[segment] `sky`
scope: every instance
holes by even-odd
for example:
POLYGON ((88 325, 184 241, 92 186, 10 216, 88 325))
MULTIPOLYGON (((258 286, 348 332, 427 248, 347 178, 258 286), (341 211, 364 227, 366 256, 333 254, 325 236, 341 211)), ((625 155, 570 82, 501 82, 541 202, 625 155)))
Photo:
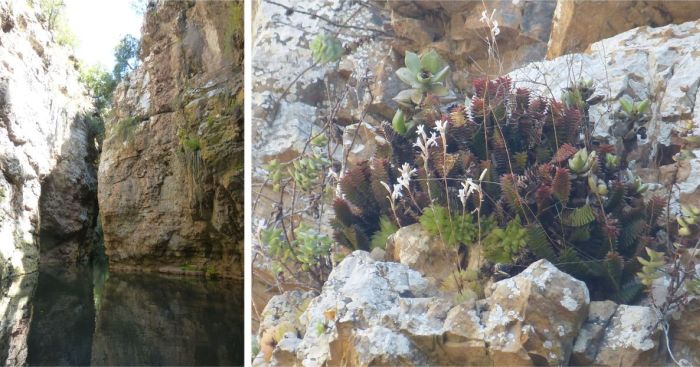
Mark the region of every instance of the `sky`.
POLYGON ((78 40, 78 44, 75 51, 79 60, 83 61, 85 65, 100 65, 111 72, 114 62, 113 52, 120 39, 126 34, 130 34, 139 39, 142 17, 132 7, 132 0, 65 0, 66 5, 65 12, 70 25, 78 40))

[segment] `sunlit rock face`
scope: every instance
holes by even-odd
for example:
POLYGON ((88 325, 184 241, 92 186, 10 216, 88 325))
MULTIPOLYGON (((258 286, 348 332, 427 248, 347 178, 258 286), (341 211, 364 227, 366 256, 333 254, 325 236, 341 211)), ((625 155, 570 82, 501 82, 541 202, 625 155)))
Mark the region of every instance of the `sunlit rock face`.
POLYGON ((189 265, 194 269, 230 276, 242 275, 243 229, 243 111, 242 71, 243 49, 242 2, 228 1, 190 2, 171 1, 154 4, 147 13, 142 31, 142 65, 117 88, 114 98, 114 116, 107 124, 107 131, 100 162, 98 196, 104 233, 104 241, 111 268, 134 268, 156 270, 169 266, 189 265))
MULTIPOLYGON (((37 10, 22 0, 0 0, 0 156, 0 269, 0 278, 13 274, 27 273, 36 270, 39 258, 38 236, 43 222, 50 228, 61 230, 51 246, 60 246, 65 239, 85 231, 86 226, 90 225, 93 205, 74 198, 90 196, 89 191, 95 192, 95 173, 89 171, 90 145, 84 117, 91 107, 91 102, 79 81, 76 61, 65 48, 58 45, 37 16, 37 10), (54 178, 49 190, 44 193, 43 182, 48 177, 54 178), (40 197, 46 193, 48 199, 45 205, 40 205, 40 197)), ((79 250, 64 255, 67 261, 76 262, 79 250)))
POLYGON ((678 212, 678 203, 697 204, 700 196, 700 148, 689 146, 695 156, 676 165, 673 155, 681 150, 682 141, 679 137, 690 120, 695 124, 692 135, 700 134, 700 109, 696 108, 700 100, 700 60, 697 56, 700 51, 700 20, 681 24, 661 27, 639 27, 590 45, 588 52, 563 56, 550 61, 532 63, 510 73, 516 87, 527 88, 547 97, 559 98, 565 88, 580 80, 592 80, 596 88, 595 95, 603 97, 603 102, 590 107, 591 120, 595 122, 593 137, 599 141, 617 145, 617 151, 622 153, 621 135, 614 112, 620 109, 619 99, 626 98, 639 102, 648 98, 651 104, 645 138, 638 138, 627 154, 630 168, 647 182, 652 183, 649 191, 660 196, 672 196, 671 205, 672 212, 678 212), (674 179, 678 185, 670 192, 674 179))
POLYGON ((30 326, 32 312, 30 303, 35 291, 37 283, 38 274, 34 273, 28 275, 15 277, 11 279, 0 280, 0 364, 7 366, 16 366, 25 365, 27 361, 27 342, 30 326))
POLYGON ((135 274, 110 274, 99 297, 95 292, 96 304, 100 296, 96 318, 95 331, 92 341, 92 365, 241 365, 243 361, 243 314, 242 283, 226 281, 212 281, 173 279, 160 276, 146 276, 135 274))

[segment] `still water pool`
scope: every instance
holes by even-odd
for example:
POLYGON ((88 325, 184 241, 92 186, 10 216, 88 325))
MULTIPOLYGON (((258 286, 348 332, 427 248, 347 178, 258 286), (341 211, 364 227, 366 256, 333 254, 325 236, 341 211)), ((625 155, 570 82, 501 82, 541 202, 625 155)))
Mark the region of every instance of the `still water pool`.
POLYGON ((93 268, 71 270, 46 268, 40 271, 32 288, 31 279, 18 287, 24 291, 5 292, 4 299, 11 294, 24 298, 9 301, 11 312, 4 315, 15 318, 15 325, 3 325, 4 333, 0 329, 0 363, 11 364, 24 362, 33 365, 243 365, 243 289, 242 282, 167 277, 149 274, 125 274, 109 273, 93 268))

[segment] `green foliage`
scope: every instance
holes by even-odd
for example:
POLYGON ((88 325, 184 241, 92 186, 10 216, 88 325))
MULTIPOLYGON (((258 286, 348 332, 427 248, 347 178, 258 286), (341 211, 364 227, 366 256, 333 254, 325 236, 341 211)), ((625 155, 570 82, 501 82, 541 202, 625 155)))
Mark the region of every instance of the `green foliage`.
POLYGON ((460 215, 451 215, 445 207, 439 206, 434 206, 424 210, 420 220, 421 225, 432 235, 440 236, 446 246, 453 247, 459 244, 470 245, 475 242, 478 234, 478 229, 472 218, 471 214, 467 213, 460 215))
POLYGON ((85 68, 81 68, 80 73, 80 79, 86 87, 90 96, 94 99, 95 106, 100 112, 109 107, 111 103, 111 97, 115 87, 116 87, 116 83, 111 74, 110 74, 97 65, 85 68))
POLYGON ((40 0, 39 5, 40 11, 46 23, 48 30, 54 35, 55 39, 59 44, 73 48, 77 47, 77 40, 76 36, 71 29, 65 14, 65 0, 40 0))
POLYGON ((456 303, 460 303, 472 299, 481 299, 484 295, 482 284, 484 279, 480 279, 480 275, 477 271, 468 269, 460 269, 460 270, 445 278, 440 285, 440 290, 443 292, 457 294, 453 300, 456 303))
MULTIPOLYGON (((389 218, 399 227, 419 222, 433 234, 441 235, 447 246, 468 245, 476 241, 478 225, 470 215, 463 221, 461 212, 480 212, 484 246, 491 261, 512 263, 519 269, 540 258, 546 258, 565 271, 586 282, 594 299, 630 300, 637 296, 641 288, 634 276, 641 266, 637 259, 643 248, 651 244, 661 227, 658 222, 665 208, 661 198, 645 198, 646 185, 624 168, 624 158, 615 154, 615 147, 603 141, 593 146, 582 132, 592 125, 587 114, 595 89, 591 83, 581 82, 565 96, 565 102, 531 97, 529 90, 512 88, 510 79, 503 77, 493 80, 474 80, 474 96, 463 105, 440 106, 438 99, 425 99, 418 105, 404 131, 401 123, 383 124, 379 130, 389 148, 378 150, 372 162, 346 171, 340 185, 345 196, 335 201, 334 239, 352 249, 369 249, 369 240, 380 228, 380 216, 389 218), (446 120, 445 147, 439 137, 429 150, 427 160, 413 142, 422 139, 419 130, 408 127, 414 123, 424 124, 427 131, 436 128, 435 120, 446 120), (387 191, 380 183, 394 184, 403 175, 396 169, 405 165, 416 169, 415 177, 396 200, 387 199, 387 191), (466 178, 479 183, 484 195, 477 194, 462 203, 457 196, 466 178), (484 227, 487 218, 492 218, 494 229, 484 227)), ((421 61, 415 54, 406 58, 407 71, 419 66, 421 61)))
POLYGON ((644 100, 636 103, 628 99, 623 97, 619 101, 622 111, 629 117, 635 117, 639 115, 643 114, 647 112, 650 106, 650 100, 644 100))
POLYGON ((386 216, 381 216, 380 219, 380 228, 377 232, 372 235, 371 240, 371 248, 379 248, 384 249, 389 236, 393 235, 399 228, 386 216))
POLYGON ((449 67, 433 49, 419 56, 413 52, 407 51, 405 55, 405 66, 397 70, 396 74, 401 81, 411 86, 411 88, 400 92, 393 99, 400 105, 406 108, 412 108, 415 106, 420 105, 426 95, 430 94, 437 97, 444 97, 449 94, 449 90, 443 83, 449 71, 449 67))
POLYGON ((595 213, 593 209, 590 205, 585 205, 581 207, 576 208, 566 214, 562 219, 562 223, 568 226, 573 227, 581 227, 587 225, 595 220, 595 213))
POLYGON ((483 241, 484 247, 484 254, 488 260, 497 263, 512 263, 516 261, 517 257, 525 246, 528 232, 520 223, 520 219, 517 217, 509 222, 505 228, 498 227, 493 228, 483 241))
POLYGON ((681 205, 681 215, 676 216, 676 221, 679 226, 678 230, 678 234, 683 237, 688 237, 692 235, 692 233, 696 231, 698 226, 700 223, 700 209, 694 206, 681 205))
POLYGON ((122 80, 127 74, 138 66, 139 62, 138 56, 140 49, 140 41, 131 35, 125 35, 119 42, 115 48, 114 53, 115 61, 115 65, 112 72, 114 79, 118 82, 122 80))
POLYGON ((274 267, 277 272, 284 272, 282 264, 291 264, 298 265, 301 270, 307 272, 313 270, 317 271, 326 264, 332 242, 331 238, 326 235, 303 223, 294 230, 295 238, 291 241, 287 241, 283 238, 282 229, 271 227, 262 230, 260 238, 262 243, 268 246, 271 257, 274 261, 274 267))
POLYGON ((344 55, 345 51, 340 41, 334 36, 323 33, 316 36, 309 45, 312 52, 312 55, 315 61, 324 64, 330 62, 334 62, 340 59, 344 55))
POLYGON ((92 136, 96 138, 97 142, 101 145, 105 135, 105 127, 104 122, 110 110, 112 94, 116 86, 116 82, 109 73, 97 66, 92 66, 85 68, 81 68, 80 73, 80 80, 85 86, 89 94, 92 98, 96 112, 93 116, 89 116, 87 119, 88 126, 92 136))
POLYGON ((655 251, 647 247, 645 248, 648 258, 648 259, 641 257, 637 257, 637 259, 642 266, 642 270, 636 274, 640 280, 646 287, 650 287, 655 279, 660 278, 663 274, 662 269, 666 264, 663 253, 655 251))
POLYGON ((135 116, 123 119, 122 119, 117 122, 114 127, 114 134, 120 141, 124 142, 131 139, 136 128, 140 123, 142 118, 139 116, 135 116))
POLYGON ((392 120, 392 126, 395 131, 400 134, 404 134, 407 132, 407 128, 405 118, 405 114, 402 109, 398 109, 395 114, 392 120))
POLYGON ((293 161, 292 162, 292 166, 288 168, 289 174, 295 181, 300 188, 305 191, 309 191, 313 189, 317 178, 324 172, 323 169, 328 166, 329 162, 322 154, 312 154, 293 161))

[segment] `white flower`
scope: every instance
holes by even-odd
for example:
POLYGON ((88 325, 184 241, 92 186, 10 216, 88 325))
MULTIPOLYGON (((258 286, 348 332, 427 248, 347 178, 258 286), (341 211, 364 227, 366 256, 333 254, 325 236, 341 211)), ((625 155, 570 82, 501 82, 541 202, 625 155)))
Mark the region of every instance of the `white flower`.
POLYGON ((408 163, 404 163, 399 170, 401 174, 401 176, 410 180, 410 178, 416 174, 417 170, 417 169, 410 167, 412 166, 408 163))
POLYGON ((392 202, 399 198, 400 198, 404 195, 401 192, 402 186, 401 184, 397 184, 393 185, 393 191, 392 189, 388 184, 382 181, 380 181, 380 182, 387 191, 389 194, 392 201, 392 202))
POLYGON ((401 191, 402 189, 402 185, 400 184, 394 184, 394 189, 392 193, 392 199, 396 200, 397 199, 401 198, 403 195, 401 191))
POLYGON ((435 129, 439 134, 444 135, 448 124, 448 121, 446 120, 438 120, 436 121, 435 122, 436 126, 435 129))
POLYGON ((488 24, 489 18, 487 16, 487 12, 485 9, 481 14, 480 22, 488 24))
POLYGON ((463 206, 466 206, 467 197, 468 197, 465 191, 465 189, 459 189, 458 192, 458 197, 460 200, 463 206))
POLYGON ((402 177, 397 178, 397 182, 400 186, 404 187, 408 190, 410 190, 410 179, 407 179, 402 176, 402 177))
POLYGON ((433 146, 437 146, 437 136, 435 132, 431 132, 431 136, 426 142, 427 146, 429 147, 433 146))
POLYGON ((416 143, 412 146, 417 147, 421 150, 422 157, 427 158, 429 154, 429 149, 432 145, 436 145, 436 138, 433 132, 433 136, 429 139, 425 140, 426 139, 421 139, 421 136, 417 137, 416 142, 416 143))
POLYGON ((424 129, 424 125, 422 124, 418 126, 417 129, 418 134, 425 139, 427 138, 427 136, 424 129))
POLYGON ((493 21, 493 26, 492 30, 494 38, 500 34, 500 30, 498 26, 498 21, 493 21))
POLYGON ((401 175, 396 181, 408 190, 410 190, 410 185, 411 177, 415 175, 417 171, 416 169, 411 167, 409 163, 404 163, 400 169, 399 167, 399 173, 400 171, 401 175))

